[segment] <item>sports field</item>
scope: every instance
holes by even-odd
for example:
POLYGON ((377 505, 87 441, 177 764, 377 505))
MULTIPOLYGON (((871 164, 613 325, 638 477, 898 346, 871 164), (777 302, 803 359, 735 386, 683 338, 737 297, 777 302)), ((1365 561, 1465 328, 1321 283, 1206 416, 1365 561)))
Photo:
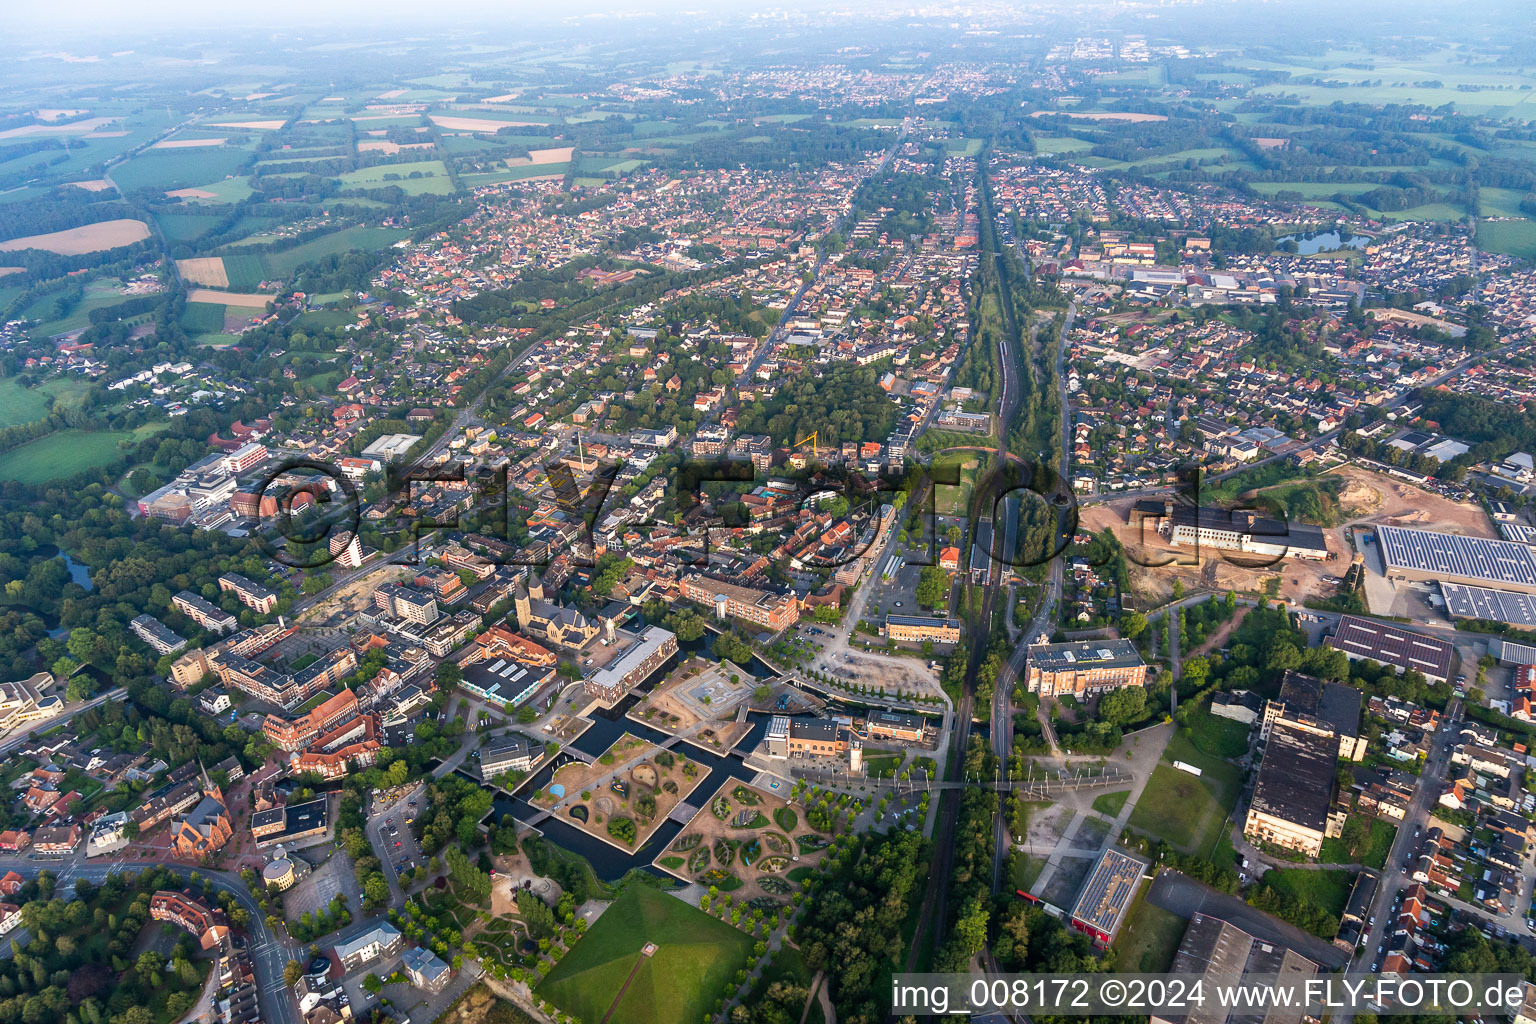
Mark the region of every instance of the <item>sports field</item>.
POLYGON ((727 981, 745 962, 753 941, 738 930, 669 895, 645 886, 631 885, 537 987, 536 993, 581 1020, 614 1024, 651 1024, 658 1021, 695 1021, 703 1019, 727 981), (646 957, 640 951, 649 942, 657 946, 654 956, 646 957))

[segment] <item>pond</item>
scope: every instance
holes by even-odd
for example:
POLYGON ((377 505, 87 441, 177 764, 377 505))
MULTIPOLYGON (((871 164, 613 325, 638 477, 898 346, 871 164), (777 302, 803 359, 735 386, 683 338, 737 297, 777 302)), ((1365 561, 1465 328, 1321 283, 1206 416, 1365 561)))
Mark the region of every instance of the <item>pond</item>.
POLYGON ((1346 236, 1338 231, 1333 231, 1312 235, 1288 235, 1275 240, 1277 249, 1287 242, 1292 242, 1296 244, 1298 254, 1309 255, 1346 248, 1362 249, 1373 240, 1368 235, 1354 234, 1346 236))
MULTIPOLYGON (((585 832, 554 815, 539 822, 537 827, 547 839, 589 861, 600 880, 614 881, 636 866, 651 870, 650 863, 676 838, 684 826, 669 820, 635 853, 627 853, 585 832)), ((689 802, 694 804, 712 794, 729 778, 748 782, 758 773, 746 766, 740 756, 760 743, 772 716, 753 713, 748 716, 753 726, 728 755, 713 754, 691 744, 673 747, 708 771, 689 802)), ((572 745, 589 754, 598 755, 625 731, 654 742, 664 741, 668 736, 620 715, 616 721, 602 716, 572 745)), ((489 821, 498 821, 503 814, 510 813, 524 822, 538 812, 522 795, 510 797, 497 791, 489 821)), ((555 769, 567 759, 562 756, 540 769, 518 793, 531 793, 548 785, 555 769)), ((628 699, 613 711, 633 702, 628 699)))

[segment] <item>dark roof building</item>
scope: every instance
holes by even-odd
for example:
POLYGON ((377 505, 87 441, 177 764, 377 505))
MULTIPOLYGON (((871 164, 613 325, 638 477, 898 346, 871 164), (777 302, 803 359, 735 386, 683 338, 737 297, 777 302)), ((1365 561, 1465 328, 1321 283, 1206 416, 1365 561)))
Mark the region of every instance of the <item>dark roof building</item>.
MULTIPOLYGON (((1290 949, 1260 940, 1233 924, 1197 911, 1191 916, 1169 972, 1195 980, 1204 979, 1234 981, 1245 976, 1272 975, 1298 983, 1319 973, 1318 965, 1290 949)), ((1305 1011, 1301 1008, 1269 1008, 1246 1014, 1230 1011, 1207 1000, 1199 1008, 1187 1013, 1154 1012, 1150 1018, 1151 1024, 1299 1024, 1305 1011)))
POLYGON ((1338 748, 1336 738, 1280 720, 1272 725, 1258 772, 1243 834, 1258 840, 1316 857, 1328 832, 1338 748))
POLYGON ((1335 635, 1327 640, 1328 645, 1345 653, 1351 660, 1364 659, 1391 666, 1401 671, 1413 670, 1422 673, 1430 682, 1445 682, 1453 676, 1457 657, 1454 644, 1393 625, 1346 614, 1340 619, 1335 635))

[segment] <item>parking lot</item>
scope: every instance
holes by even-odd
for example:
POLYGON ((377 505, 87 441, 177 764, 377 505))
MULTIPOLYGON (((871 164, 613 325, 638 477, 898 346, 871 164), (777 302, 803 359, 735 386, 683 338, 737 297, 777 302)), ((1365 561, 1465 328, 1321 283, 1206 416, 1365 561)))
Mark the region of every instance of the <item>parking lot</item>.
POLYGON ((422 805, 423 796, 421 787, 417 787, 390 804, 376 807, 367 824, 368 837, 383 866, 383 871, 396 899, 404 898, 399 883, 399 875, 424 864, 425 860, 410 826, 422 805))
POLYGON ((341 895, 346 898, 349 911, 355 916, 362 911, 350 857, 338 847, 332 853, 328 860, 296 882, 283 899, 288 919, 295 919, 307 913, 316 914, 326 909, 336 896, 341 895))

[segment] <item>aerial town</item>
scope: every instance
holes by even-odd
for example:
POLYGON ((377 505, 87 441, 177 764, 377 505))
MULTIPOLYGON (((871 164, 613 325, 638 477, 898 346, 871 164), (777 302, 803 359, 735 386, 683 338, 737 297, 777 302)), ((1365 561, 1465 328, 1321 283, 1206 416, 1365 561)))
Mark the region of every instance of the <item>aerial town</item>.
MULTIPOLYGON (((0 15, 0 431, 0 1019, 37 1024, 834 1024, 937 1017, 1017 1020, 1062 1006, 911 1004, 905 978, 974 981, 1122 974, 1202 980, 1514 976, 1508 998, 1454 1016, 1536 1022, 1536 594, 1536 121, 1530 11, 1496 2, 1473 14, 1426 8, 1369 27, 1308 1, 1227 22, 1212 3, 696 11, 685 25, 562 11, 453 27, 388 3, 371 24, 336 10, 285 7, 302 47, 211 10, 202 26, 122 25, 68 0, 64 10, 0 15)), ((1094 1011, 1099 1018, 1235 1024, 1267 1015, 1165 1002, 1094 1011)), ((1406 1008, 1386 996, 1278 1012, 1274 1020, 1369 1024, 1406 1008)))

